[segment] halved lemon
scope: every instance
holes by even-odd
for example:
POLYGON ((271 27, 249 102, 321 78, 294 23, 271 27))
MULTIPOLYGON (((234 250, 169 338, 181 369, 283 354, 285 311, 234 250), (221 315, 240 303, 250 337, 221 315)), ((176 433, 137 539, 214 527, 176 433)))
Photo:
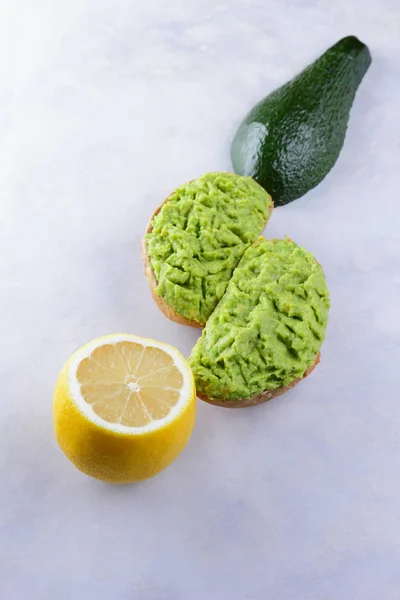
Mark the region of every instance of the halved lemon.
POLYGON ((195 422, 196 396, 194 379, 190 367, 178 350, 166 344, 128 334, 116 334, 96 339, 80 349, 68 360, 59 377, 55 389, 53 407, 56 438, 62 450, 78 469, 91 476, 112 483, 128 483, 145 479, 156 474, 170 464, 187 444, 195 422))

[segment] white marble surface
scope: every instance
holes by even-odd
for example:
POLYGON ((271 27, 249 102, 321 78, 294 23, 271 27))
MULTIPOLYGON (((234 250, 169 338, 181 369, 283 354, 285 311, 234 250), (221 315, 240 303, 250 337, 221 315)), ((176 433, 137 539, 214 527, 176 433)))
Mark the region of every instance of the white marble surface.
POLYGON ((1 600, 339 600, 400 599, 400 406, 397 386, 400 357, 400 175, 400 6, 398 0, 168 0, 80 0, 58 1, 2 0, 0 10, 0 270, 1 279, 0 590, 1 600), (312 377, 281 399, 255 409, 228 411, 199 403, 196 431, 179 461, 155 479, 136 486, 112 488, 77 472, 57 448, 52 429, 52 390, 59 368, 74 349, 97 335, 118 331, 133 332, 167 341, 188 354, 198 333, 167 321, 152 303, 141 269, 139 243, 148 216, 161 199, 178 184, 210 170, 230 169, 229 144, 238 122, 251 105, 294 74, 343 35, 356 34, 370 46, 374 61, 359 91, 351 117, 346 143, 336 167, 319 187, 300 200, 274 212, 267 235, 288 235, 314 252, 326 269, 333 306, 322 362, 312 377))

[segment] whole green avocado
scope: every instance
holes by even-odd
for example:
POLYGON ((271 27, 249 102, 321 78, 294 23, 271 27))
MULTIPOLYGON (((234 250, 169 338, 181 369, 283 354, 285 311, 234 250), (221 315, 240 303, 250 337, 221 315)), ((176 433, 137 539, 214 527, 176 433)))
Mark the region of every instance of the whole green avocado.
POLYGON ((300 197, 321 182, 335 164, 344 142, 350 110, 358 87, 371 62, 371 57, 368 47, 354 36, 348 36, 339 41, 296 77, 266 97, 251 110, 238 129, 232 144, 231 155, 235 173, 252 177, 271 194, 275 205, 284 205, 300 197))

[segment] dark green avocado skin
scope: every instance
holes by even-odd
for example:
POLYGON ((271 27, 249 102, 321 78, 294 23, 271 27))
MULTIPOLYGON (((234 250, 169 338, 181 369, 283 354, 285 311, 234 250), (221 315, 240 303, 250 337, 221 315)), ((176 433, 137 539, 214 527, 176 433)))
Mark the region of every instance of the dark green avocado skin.
POLYGON ((231 156, 234 170, 237 174, 251 176, 271 194, 275 205, 284 205, 300 197, 321 182, 335 164, 344 142, 350 110, 358 87, 371 62, 371 57, 368 47, 353 35, 340 40, 301 73, 258 103, 245 118, 238 130, 232 143, 231 156))

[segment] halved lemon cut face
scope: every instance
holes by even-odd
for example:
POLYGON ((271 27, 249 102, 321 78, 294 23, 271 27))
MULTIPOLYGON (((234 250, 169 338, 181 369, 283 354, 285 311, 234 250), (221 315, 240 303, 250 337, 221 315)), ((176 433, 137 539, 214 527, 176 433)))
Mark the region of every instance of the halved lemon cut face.
POLYGON ((139 429, 143 432, 161 428, 176 417, 193 398, 193 376, 187 363, 176 349, 165 344, 131 335, 111 335, 95 340, 76 353, 70 364, 68 376, 73 399, 84 414, 91 420, 115 431, 130 431, 139 429))

